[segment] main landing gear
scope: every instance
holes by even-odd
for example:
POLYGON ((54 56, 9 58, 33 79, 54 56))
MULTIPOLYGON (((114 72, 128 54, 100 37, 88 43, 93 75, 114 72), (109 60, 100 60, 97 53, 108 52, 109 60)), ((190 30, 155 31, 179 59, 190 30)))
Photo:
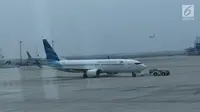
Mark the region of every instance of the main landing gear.
POLYGON ((132 77, 136 77, 136 73, 132 72, 132 77))
POLYGON ((88 78, 87 72, 84 72, 83 74, 83 78, 88 78))

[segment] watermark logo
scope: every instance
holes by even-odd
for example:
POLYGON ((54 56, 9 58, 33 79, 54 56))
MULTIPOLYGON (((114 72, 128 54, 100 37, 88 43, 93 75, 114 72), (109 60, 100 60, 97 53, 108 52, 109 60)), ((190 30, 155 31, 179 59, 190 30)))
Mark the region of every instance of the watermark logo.
POLYGON ((194 5, 182 5, 182 20, 194 20, 194 5))

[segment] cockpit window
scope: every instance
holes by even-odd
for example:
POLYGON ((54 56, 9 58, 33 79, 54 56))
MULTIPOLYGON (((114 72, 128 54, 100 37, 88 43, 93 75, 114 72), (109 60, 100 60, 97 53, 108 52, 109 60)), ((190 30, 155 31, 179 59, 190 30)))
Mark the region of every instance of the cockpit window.
POLYGON ((137 65, 142 64, 141 62, 136 62, 138 63, 134 63, 137 65))

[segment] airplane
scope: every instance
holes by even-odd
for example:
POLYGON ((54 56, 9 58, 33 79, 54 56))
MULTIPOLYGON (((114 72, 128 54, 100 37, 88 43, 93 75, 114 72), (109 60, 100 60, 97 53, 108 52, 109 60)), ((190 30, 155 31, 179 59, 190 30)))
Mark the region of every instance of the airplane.
POLYGON ((39 61, 37 59, 33 58, 32 57, 28 51, 26 51, 28 57, 28 61, 29 61, 40 68, 43 68, 41 64, 40 62, 39 64, 39 61))
POLYGON ((63 59, 59 58, 55 51, 54 50, 46 39, 43 39, 44 51, 45 49, 47 63, 48 65, 49 66, 55 69, 60 70, 67 72, 78 73, 83 73, 82 77, 85 78, 86 78, 90 75, 92 75, 96 77, 100 77, 100 74, 103 73, 132 73, 132 77, 136 77, 136 74, 141 72, 142 71, 147 68, 147 66, 139 61, 138 60, 128 59, 99 59, 81 60, 71 60, 63 59))
POLYGON ((149 36, 149 38, 155 38, 155 34, 152 35, 154 36, 149 36))

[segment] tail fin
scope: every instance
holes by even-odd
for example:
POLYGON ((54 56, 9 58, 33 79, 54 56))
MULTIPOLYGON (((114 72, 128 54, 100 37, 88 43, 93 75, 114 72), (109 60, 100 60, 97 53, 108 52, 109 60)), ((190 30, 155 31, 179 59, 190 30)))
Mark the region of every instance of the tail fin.
POLYGON ((48 60, 51 61, 49 60, 54 61, 59 61, 60 60, 55 52, 46 39, 43 39, 43 43, 46 55, 47 60, 48 60))
POLYGON ((32 59, 32 58, 29 52, 27 50, 27 53, 28 59, 32 59))
POLYGON ((44 68, 42 66, 37 59, 32 58, 32 57, 28 51, 27 50, 28 59, 31 60, 35 61, 34 65, 35 63, 36 65, 37 66, 41 68, 44 68))

